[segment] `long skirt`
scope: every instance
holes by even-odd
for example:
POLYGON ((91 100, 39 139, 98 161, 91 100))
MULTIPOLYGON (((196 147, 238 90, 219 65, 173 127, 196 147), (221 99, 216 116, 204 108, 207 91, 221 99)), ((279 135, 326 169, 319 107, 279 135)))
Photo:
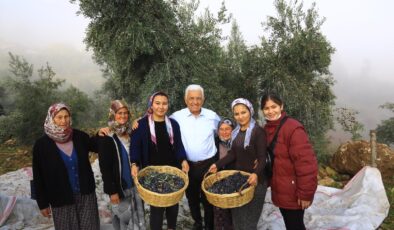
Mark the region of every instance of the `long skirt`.
POLYGON ((52 207, 52 212, 54 224, 56 230, 99 230, 100 226, 98 210, 96 194, 92 193, 87 195, 75 194, 74 197, 74 204, 57 207, 52 207))
POLYGON ((262 212, 267 188, 267 184, 263 185, 259 183, 256 187, 253 199, 247 204, 243 206, 237 208, 233 208, 231 211, 233 220, 234 229, 239 230, 252 230, 257 229, 257 225, 262 212))
POLYGON ((115 230, 146 230, 146 227, 143 202, 138 193, 135 187, 128 189, 123 191, 125 197, 121 200, 119 204, 111 204, 112 216, 112 220, 113 226, 115 230))

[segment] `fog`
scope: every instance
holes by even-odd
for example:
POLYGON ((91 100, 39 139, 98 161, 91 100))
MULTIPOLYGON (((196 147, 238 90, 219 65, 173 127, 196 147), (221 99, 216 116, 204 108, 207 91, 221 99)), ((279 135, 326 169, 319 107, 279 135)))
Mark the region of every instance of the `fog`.
MULTIPOLYGON (((374 1, 364 0, 351 0, 343 1, 339 0, 319 1, 304 0, 304 8, 310 8, 312 3, 316 1, 316 8, 321 18, 326 18, 321 30, 336 51, 332 58, 330 70, 335 81, 333 89, 336 99, 336 106, 350 108, 359 111, 358 120, 365 126, 364 137, 368 137, 369 130, 375 128, 383 120, 393 116, 388 110, 379 109, 379 106, 387 102, 394 102, 394 31, 388 27, 388 22, 394 22, 394 15, 391 11, 394 7, 394 2, 387 0, 378 0, 374 1)), ((259 44, 260 38, 264 33, 261 23, 266 21, 267 16, 277 16, 272 1, 251 0, 245 1, 228 0, 226 4, 227 11, 232 13, 238 24, 245 40, 250 45, 259 44)), ((201 0, 201 6, 217 10, 220 6, 220 1, 201 0)), ((337 131, 329 134, 337 140, 349 139, 349 136, 337 131)), ((224 28, 225 33, 229 34, 230 26, 224 28)))
POLYGON ((46 66, 46 62, 51 66, 56 74, 56 78, 61 79, 65 79, 66 81, 64 85, 66 87, 72 85, 82 90, 91 96, 95 90, 99 89, 102 84, 105 80, 101 75, 100 68, 93 61, 90 52, 82 51, 75 48, 67 44, 50 44, 47 46, 37 48, 27 47, 20 45, 16 45, 10 44, 6 46, 7 43, 0 40, 0 43, 4 45, 0 47, 0 78, 11 75, 8 70, 10 60, 8 52, 10 52, 14 55, 18 55, 22 57, 34 67, 34 76, 37 76, 37 70, 46 66))
MULTIPOLYGON (((374 129, 382 120, 394 116, 389 112, 378 107, 387 102, 394 102, 394 32, 390 27, 390 23, 394 21, 394 15, 391 11, 394 7, 394 2, 387 0, 350 0, 346 1, 336 0, 316 1, 319 16, 327 18, 321 30, 336 50, 332 58, 330 70, 336 83, 333 89, 338 107, 346 107, 359 111, 358 119, 365 127, 364 137, 366 137, 370 129, 374 129)), ((4 77, 7 73, 9 59, 8 52, 22 56, 37 69, 49 62, 59 78, 63 79, 84 91, 90 94, 104 82, 98 66, 93 62, 91 52, 86 51, 83 39, 88 20, 76 14, 79 6, 71 4, 68 0, 27 0, 21 1, 1 0, 0 8, 0 78, 4 77)), ((226 4, 228 11, 236 19, 247 45, 259 44, 260 38, 264 34, 261 24, 268 15, 276 16, 272 1, 252 0, 243 1, 235 0, 227 0, 226 4)), ((221 1, 201 0, 201 8, 208 7, 214 12, 219 8, 221 1)), ((342 140, 347 137, 340 132, 331 132, 330 135, 342 140)), ((229 35, 230 25, 222 27, 225 35, 229 35)), ((310 8, 312 1, 304 1, 304 6, 310 8)))

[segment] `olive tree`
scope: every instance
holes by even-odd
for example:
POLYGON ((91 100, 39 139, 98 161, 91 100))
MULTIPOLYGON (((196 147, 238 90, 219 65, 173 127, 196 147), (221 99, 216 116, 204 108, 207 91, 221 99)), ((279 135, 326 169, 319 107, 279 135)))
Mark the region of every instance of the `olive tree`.
MULTIPOLYGON (((394 117, 392 117, 390 118, 382 121, 381 124, 378 125, 376 129, 377 133, 377 140, 382 143, 384 143, 388 145, 393 145, 394 143, 394 117)), ((385 104, 380 106, 380 108, 387 109, 391 111, 392 112, 394 112, 394 103, 387 103, 385 104)))
POLYGON ((255 68, 253 71, 256 75, 260 94, 271 92, 277 93, 284 99, 286 111, 292 116, 301 121, 305 126, 317 151, 320 155, 324 151, 326 142, 325 134, 333 125, 332 107, 334 104, 334 96, 331 87, 334 83, 329 71, 329 66, 334 49, 321 31, 321 26, 324 22, 324 18, 320 18, 314 4, 304 12, 303 3, 296 2, 288 4, 283 0, 276 0, 275 5, 277 12, 277 16, 269 16, 266 23, 263 23, 265 34, 262 38, 260 47, 255 47, 251 52, 255 57, 255 68))

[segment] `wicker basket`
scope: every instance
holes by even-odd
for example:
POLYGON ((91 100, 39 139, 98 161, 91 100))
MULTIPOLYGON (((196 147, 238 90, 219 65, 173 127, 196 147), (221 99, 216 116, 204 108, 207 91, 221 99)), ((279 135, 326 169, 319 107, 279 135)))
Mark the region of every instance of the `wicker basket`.
POLYGON ((246 172, 237 170, 222 170, 215 174, 210 175, 206 177, 202 182, 201 187, 204 192, 206 196, 208 201, 213 205, 220 208, 233 208, 242 206, 250 202, 254 195, 255 186, 251 186, 239 192, 228 194, 218 194, 212 193, 206 190, 210 187, 216 182, 229 176, 239 171, 241 174, 249 176, 251 174, 246 172))
POLYGON ((137 177, 134 177, 134 182, 139 193, 142 199, 147 203, 153 206, 158 207, 167 207, 172 206, 176 204, 180 201, 183 196, 186 189, 189 183, 188 176, 184 172, 177 168, 170 166, 148 166, 143 169, 138 173, 137 177), (166 173, 176 175, 183 179, 184 183, 185 183, 183 187, 179 190, 175 192, 171 193, 163 194, 153 192, 143 187, 139 182, 137 178, 139 178, 147 174, 151 169, 160 173, 166 173))

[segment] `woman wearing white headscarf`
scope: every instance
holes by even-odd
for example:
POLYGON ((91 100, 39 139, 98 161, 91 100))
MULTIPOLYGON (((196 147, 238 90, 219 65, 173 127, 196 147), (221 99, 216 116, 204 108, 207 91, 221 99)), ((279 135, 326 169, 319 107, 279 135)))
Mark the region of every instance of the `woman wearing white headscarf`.
POLYGON ((71 128, 71 112, 69 107, 63 103, 56 103, 49 107, 44 126, 45 135, 36 141, 33 148, 33 176, 37 203, 43 216, 48 217, 53 217, 55 229, 79 229, 83 230, 90 229, 100 229, 97 202, 95 191, 95 183, 93 173, 89 159, 89 151, 93 149, 93 145, 88 135, 81 131, 71 128))
POLYGON ((251 185, 256 186, 254 196, 251 202, 243 206, 231 209, 234 229, 243 229, 248 230, 253 229, 257 229, 257 224, 261 214, 263 207, 267 185, 265 178, 261 177, 260 178, 256 175, 262 175, 262 170, 264 169, 266 160, 266 139, 265 132, 262 127, 259 126, 253 118, 254 110, 252 105, 247 99, 239 98, 234 100, 231 105, 234 117, 237 123, 237 127, 232 131, 232 141, 231 148, 227 155, 218 161, 210 167, 209 171, 215 173, 219 167, 219 169, 226 165, 233 163, 236 170, 245 171, 251 173, 248 179, 248 183, 251 185))
POLYGON ((126 102, 122 100, 114 100, 111 103, 108 121, 109 132, 107 136, 97 136, 98 142, 99 163, 104 185, 104 192, 109 195, 111 204, 112 218, 112 223, 115 230, 139 230, 146 229, 144 215, 144 210, 142 200, 137 192, 131 176, 130 159, 130 135, 131 131, 130 124, 130 114, 128 106, 126 102))

